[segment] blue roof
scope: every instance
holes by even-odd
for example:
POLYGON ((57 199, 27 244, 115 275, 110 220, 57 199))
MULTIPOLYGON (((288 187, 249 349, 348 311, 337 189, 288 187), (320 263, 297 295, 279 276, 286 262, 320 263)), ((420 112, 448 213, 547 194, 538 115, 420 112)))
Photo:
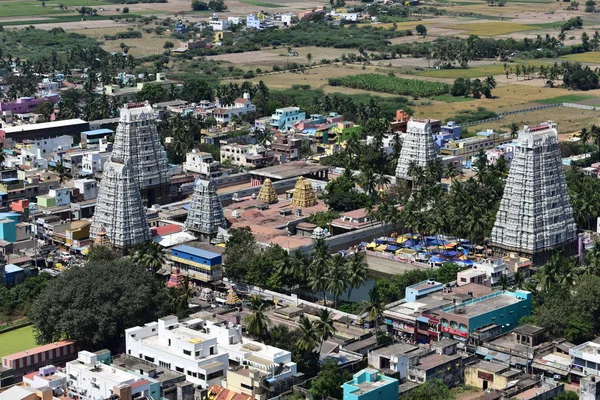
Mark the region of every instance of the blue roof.
POLYGON ((5 267, 5 274, 14 273, 22 272, 23 270, 23 268, 16 266, 18 265, 11 264, 7 264, 5 267))
POLYGON ((180 245, 175 247, 171 250, 175 251, 179 251, 203 258, 210 259, 221 256, 220 255, 220 254, 208 251, 190 246, 186 245, 180 245))
POLYGON ((89 136, 98 135, 110 134, 114 133, 114 131, 110 129, 98 129, 96 130, 85 131, 81 133, 89 136))
POLYGON ((0 213, 0 219, 4 219, 10 217, 20 217, 21 215, 20 213, 10 212, 2 212, 4 213, 0 213))

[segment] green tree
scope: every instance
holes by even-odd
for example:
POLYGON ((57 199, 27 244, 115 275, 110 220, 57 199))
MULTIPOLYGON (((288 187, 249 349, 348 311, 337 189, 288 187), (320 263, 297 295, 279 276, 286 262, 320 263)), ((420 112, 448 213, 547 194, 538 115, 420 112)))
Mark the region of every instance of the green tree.
POLYGON ((302 316, 299 321, 300 335, 295 346, 300 350, 308 352, 313 352, 316 347, 319 340, 318 333, 314 325, 306 316, 302 316))
POLYGON ((40 116, 38 120, 40 122, 50 122, 52 114, 54 113, 54 105, 50 102, 46 101, 41 104, 36 108, 34 112, 40 114, 40 116))
POLYGON ((557 400, 579 400, 579 396, 576 392, 572 391, 566 391, 557 395, 554 399, 557 400))
POLYGON ((192 9, 195 11, 204 11, 209 9, 209 7, 207 3, 199 0, 192 0, 191 5, 192 9))
POLYGON ((424 384, 420 385, 413 390, 407 395, 400 396, 399 400, 452 400, 455 398, 450 390, 441 380, 437 379, 429 380, 424 384))
POLYGON ((163 248, 156 242, 150 242, 137 245, 133 250, 131 257, 136 264, 144 266, 147 270, 155 272, 159 270, 165 263, 165 253, 163 248))
POLYGON ((262 341, 263 341, 267 338, 269 334, 268 330, 269 320, 264 311, 265 303, 257 296, 252 296, 250 299, 250 308, 253 312, 246 316, 244 320, 247 332, 252 336, 262 341))
POLYGON ((125 329, 144 324, 172 311, 164 308, 166 292, 143 267, 126 258, 115 260, 89 261, 84 268, 76 268, 70 269, 51 281, 35 300, 30 313, 30 318, 35 328, 37 342, 41 344, 64 339, 76 340, 81 349, 90 348, 117 348, 125 329))
POLYGON ((162 100, 165 95, 165 91, 162 86, 158 84, 146 83, 140 92, 138 92, 137 97, 139 101, 148 101, 152 104, 156 103, 162 100))
POLYGON ((320 353, 323 343, 333 336, 337 331, 334 325, 331 312, 323 308, 318 315, 319 319, 314 322, 316 332, 318 337, 320 340, 319 354, 320 353))
POLYGON ((340 295, 347 289, 346 259, 342 254, 337 254, 329 259, 327 274, 325 278, 327 285, 327 290, 333 295, 334 303, 334 307, 337 307, 337 301, 340 295))
POLYGON ((227 243, 227 246, 223 254, 224 260, 224 273, 226 277, 235 282, 244 282, 250 265, 256 253, 256 241, 249 226, 247 227, 233 228, 229 230, 230 237, 227 243))
POLYGON ((213 91, 211 87, 205 80, 201 79, 194 79, 194 80, 186 82, 183 86, 181 93, 181 98, 189 102, 198 103, 203 100, 213 101, 214 97, 213 91))
POLYGON ((129 7, 125 7, 122 9, 122 13, 125 14, 129 13, 130 10, 129 7))
POLYGON ((368 267, 363 254, 355 253, 349 257, 347 264, 347 271, 346 273, 348 285, 348 295, 347 299, 350 301, 351 294, 353 289, 357 289, 363 286, 365 282, 368 277, 368 267))
POLYGON ((351 376, 349 372, 344 370, 341 372, 336 361, 332 359, 326 359, 322 364, 319 372, 316 378, 312 380, 310 391, 311 394, 318 399, 326 399, 328 396, 339 399, 343 398, 343 393, 341 388, 342 384, 351 379, 351 376))
POLYGON ((170 41, 165 41, 165 42, 163 46, 164 49, 169 50, 173 48, 174 48, 174 43, 170 41))
POLYGON ((427 32, 427 28, 422 24, 418 24, 415 29, 417 33, 421 36, 426 36, 427 32))

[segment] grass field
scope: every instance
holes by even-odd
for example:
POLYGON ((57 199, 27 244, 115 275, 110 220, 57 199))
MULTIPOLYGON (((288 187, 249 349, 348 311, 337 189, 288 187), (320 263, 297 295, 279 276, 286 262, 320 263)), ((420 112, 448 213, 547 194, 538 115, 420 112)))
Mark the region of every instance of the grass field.
MULTIPOLYGON (((42 17, 30 20, 26 20, 4 21, 0 24, 4 26, 21 25, 53 24, 64 24, 72 22, 81 22, 81 16, 74 14, 72 15, 50 15, 46 18, 42 17)), ((111 18, 137 18, 141 16, 137 14, 125 14, 123 15, 109 15, 87 16, 85 17, 86 21, 101 21, 108 20, 111 18)), ((127 30, 124 26, 120 31, 127 30)))
MULTIPOLYGON (((427 21, 414 20, 416 21, 396 22, 397 30, 415 29, 418 24, 425 24, 427 21)), ((373 24, 367 23, 356 24, 357 27, 362 28, 369 26, 371 27, 378 28, 389 29, 393 27, 393 23, 377 23, 373 24)), ((351 25, 346 25, 349 27, 351 25)))
POLYGON ((31 348, 36 346, 33 329, 31 325, 26 327, 20 328, 6 333, 0 334, 0 357, 31 348))
POLYGON ((492 22, 486 21, 481 23, 466 23, 444 26, 444 28, 463 31, 468 34, 480 36, 492 36, 503 35, 517 32, 556 28, 558 23, 546 23, 537 25, 523 24, 511 22, 492 22))
POLYGON ((90 6, 94 7, 109 4, 109 3, 100 1, 74 0, 64 0, 66 1, 47 2, 43 7, 41 1, 29 1, 17 2, 13 1, 5 2, 0 2, 0 17, 40 16, 59 14, 68 15, 70 14, 75 15, 75 8, 82 6, 90 6), (63 10, 59 9, 59 3, 68 8, 67 10, 63 10))
POLYGON ((572 61, 580 62, 585 63, 596 63, 600 64, 600 52, 586 52, 588 53, 572 54, 561 57, 562 59, 566 59, 572 61))
POLYGON ((596 96, 585 95, 573 94, 569 94, 571 95, 566 95, 550 98, 539 100, 537 102, 545 104, 571 103, 575 103, 586 100, 594 98, 596 96))
POLYGON ((280 8, 285 7, 285 6, 277 4, 269 3, 256 0, 238 0, 242 3, 258 7, 271 8, 280 8))
POLYGON ((472 100, 472 98, 470 97, 458 96, 453 96, 449 94, 445 94, 443 95, 433 96, 432 99, 436 101, 441 101, 449 103, 459 102, 463 102, 472 100))

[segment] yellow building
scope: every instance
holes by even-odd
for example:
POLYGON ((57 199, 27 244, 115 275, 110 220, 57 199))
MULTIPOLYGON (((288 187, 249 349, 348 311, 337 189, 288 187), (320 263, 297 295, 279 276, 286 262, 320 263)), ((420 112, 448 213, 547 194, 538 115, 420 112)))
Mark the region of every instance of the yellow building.
POLYGON ((227 39, 232 38, 232 32, 228 31, 217 31, 215 32, 214 33, 214 43, 221 42, 222 42, 227 39))
POLYGON ((485 390, 492 389, 502 390, 506 388, 509 381, 513 380, 521 373, 518 371, 511 370, 509 366, 502 364, 485 361, 480 361, 465 367, 465 384, 485 390))
POLYGON ((90 230, 91 224, 88 220, 72 221, 69 227, 65 231, 66 244, 69 246, 73 246, 76 242, 84 240, 90 238, 90 230))

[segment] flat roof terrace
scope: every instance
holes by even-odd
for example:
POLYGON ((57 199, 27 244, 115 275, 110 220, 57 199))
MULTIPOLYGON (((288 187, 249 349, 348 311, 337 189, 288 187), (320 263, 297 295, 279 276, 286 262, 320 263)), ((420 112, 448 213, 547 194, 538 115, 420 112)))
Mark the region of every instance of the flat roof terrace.
POLYGON ((459 305, 454 306, 441 310, 448 313, 452 313, 467 317, 473 317, 515 304, 519 303, 522 299, 509 295, 503 293, 505 292, 501 292, 497 293, 493 293, 482 298, 476 299, 462 303, 459 305), (456 311, 460 309, 460 313, 456 311))
POLYGON ((251 175, 267 178, 281 180, 313 174, 323 171, 327 171, 330 167, 304 162, 292 162, 260 169, 259 170, 251 171, 251 175))

